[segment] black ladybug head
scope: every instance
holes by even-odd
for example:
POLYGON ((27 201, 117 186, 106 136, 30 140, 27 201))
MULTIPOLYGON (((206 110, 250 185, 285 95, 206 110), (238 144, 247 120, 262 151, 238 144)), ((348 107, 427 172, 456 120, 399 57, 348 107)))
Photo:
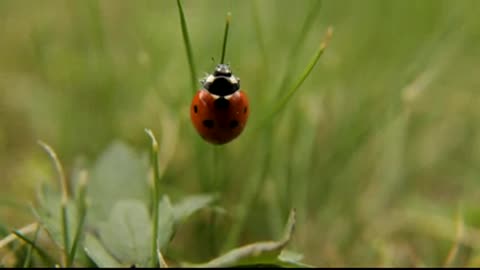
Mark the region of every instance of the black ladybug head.
POLYGON ((215 69, 214 73, 212 74, 215 76, 223 76, 230 77, 232 74, 230 67, 226 64, 219 64, 215 69))
POLYGON ((240 80, 232 74, 230 67, 226 64, 219 64, 215 69, 214 73, 209 75, 202 81, 204 88, 214 95, 221 96, 227 96, 232 94, 240 89, 240 80))

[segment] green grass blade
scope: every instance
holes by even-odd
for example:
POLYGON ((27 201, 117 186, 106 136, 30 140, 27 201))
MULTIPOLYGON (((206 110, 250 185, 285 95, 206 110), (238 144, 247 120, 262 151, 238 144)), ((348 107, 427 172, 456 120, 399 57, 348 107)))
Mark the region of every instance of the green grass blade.
POLYGON ((64 249, 65 265, 66 267, 70 267, 69 252, 68 252, 70 244, 69 243, 69 230, 68 225, 67 208, 67 204, 62 201, 61 205, 62 223, 63 234, 64 244, 63 251, 64 249))
POLYGON ((260 126, 256 127, 258 128, 264 125, 268 121, 272 120, 279 111, 285 107, 285 106, 307 78, 313 69, 327 47, 333 33, 331 26, 327 31, 327 34, 325 40, 323 40, 315 54, 308 65, 292 87, 287 93, 276 105, 266 117, 263 121, 260 122, 260 126))
POLYGON ((68 184, 64 172, 63 168, 59 159, 52 147, 45 143, 41 141, 37 143, 39 143, 50 156, 54 164, 59 177, 59 180, 62 193, 61 207, 61 219, 62 225, 61 223, 64 245, 63 250, 64 260, 64 264, 66 267, 70 267, 69 254, 69 237, 68 230, 69 232, 68 224, 67 209, 68 197, 69 199, 68 184))
POLYGON ((277 91, 271 91, 274 97, 278 96, 279 91, 281 93, 286 90, 291 80, 291 70, 295 70, 298 63, 298 61, 294 61, 298 58, 294 56, 300 50, 300 46, 305 43, 306 38, 308 33, 312 27, 315 19, 318 15, 322 4, 322 0, 317 0, 319 1, 315 1, 312 7, 310 7, 310 13, 307 15, 296 42, 291 48, 288 54, 287 59, 293 59, 293 61, 289 61, 289 63, 279 87, 277 91))
POLYGON ((180 17, 181 27, 183 37, 187 55, 189 66, 191 79, 192 89, 194 93, 197 91, 197 80, 196 69, 195 67, 191 44, 189 36, 185 17, 183 9, 181 2, 181 0, 177 0, 177 4, 179 12, 180 17))
POLYGON ((228 11, 226 19, 226 23, 225 27, 224 36, 222 50, 221 58, 220 63, 222 63, 223 65, 224 61, 226 52, 227 39, 228 40, 229 27, 231 19, 231 13, 229 12, 228 11))
POLYGON ((54 165, 58 175, 63 198, 63 200, 67 201, 69 195, 68 188, 69 190, 68 185, 64 172, 63 167, 57 155, 51 146, 42 141, 38 141, 38 143, 47 153, 50 157, 54 165))
POLYGON ((83 230, 85 222, 87 209, 86 196, 87 179, 87 174, 84 170, 80 176, 79 184, 78 207, 77 205, 78 211, 78 223, 77 228, 73 242, 68 261, 72 263, 74 262, 77 249, 83 230))
MULTIPOLYGON (((31 245, 29 245, 27 252, 27 253, 23 266, 23 268, 30 268, 31 261, 33 249, 33 246, 31 245)), ((36 243, 40 229, 40 225, 37 225, 37 227, 34 234, 34 238, 32 242, 35 244, 37 244, 36 243)))
POLYGON ((20 231, 15 230, 11 232, 25 242, 31 246, 32 246, 32 248, 36 250, 41 257, 43 259, 48 263, 52 265, 56 264, 55 263, 55 260, 45 251, 41 248, 33 241, 28 238, 21 233, 20 231))
POLYGON ((147 133, 151 140, 151 165, 153 169, 154 174, 153 185, 153 199, 152 212, 153 210, 152 216, 153 226, 152 231, 153 229, 152 240, 152 248, 151 252, 152 267, 157 267, 158 263, 158 224, 159 226, 158 218, 159 220, 158 213, 159 202, 160 190, 159 183, 160 181, 158 163, 158 143, 153 133, 150 129, 146 129, 146 133, 147 133))

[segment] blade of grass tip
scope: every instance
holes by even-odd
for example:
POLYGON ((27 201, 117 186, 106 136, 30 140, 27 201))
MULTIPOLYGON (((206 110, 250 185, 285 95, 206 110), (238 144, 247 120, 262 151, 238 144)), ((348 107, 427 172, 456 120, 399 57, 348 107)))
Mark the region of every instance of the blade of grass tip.
POLYGON ((87 171, 81 171, 79 178, 79 186, 78 203, 77 207, 78 211, 78 223, 77 228, 70 253, 69 258, 69 262, 74 262, 77 249, 83 230, 85 222, 86 216, 87 207, 86 196, 86 191, 88 178, 87 171))
MULTIPOLYGON (((302 27, 296 42, 289 52, 287 59, 293 59, 293 60, 297 59, 294 54, 300 50, 300 45, 304 44, 306 38, 308 33, 312 27, 315 19, 318 15, 322 4, 322 0, 316 0, 310 10, 310 12, 307 16, 302 27)), ((297 61, 289 61, 289 63, 282 80, 280 86, 277 91, 273 91, 273 95, 275 98, 278 94, 278 91, 282 91, 286 89, 291 79, 291 74, 290 70, 294 70, 299 62, 297 61)))
POLYGON ((38 141, 38 143, 47 153, 50 157, 53 163, 58 174, 59 180, 60 185, 62 193, 62 199, 64 200, 68 200, 69 194, 69 189, 67 181, 64 172, 63 168, 59 159, 57 155, 51 146, 42 141, 38 141))
POLYGON ((177 0, 177 4, 179 12, 180 18, 181 28, 184 42, 186 50, 189 66, 191 78, 192 89, 194 93, 197 91, 197 78, 193 55, 192 50, 191 44, 189 36, 185 17, 183 9, 181 2, 181 0, 177 0))
MULTIPOLYGON (((23 234, 27 234, 35 231, 38 225, 36 222, 27 225, 17 230, 17 231, 22 233, 23 234)), ((13 233, 12 233, 0 240, 0 249, 4 248, 5 247, 16 239, 17 239, 13 233)))
POLYGON ((36 243, 25 236, 20 232, 21 231, 16 230, 12 232, 12 233, 19 238, 31 246, 36 250, 42 259, 46 262, 51 265, 55 265, 55 261, 46 251, 39 247, 36 243))
POLYGON ((157 267, 158 263, 158 256, 157 252, 158 248, 158 216, 158 208, 160 192, 159 184, 160 180, 159 178, 158 157, 158 143, 153 133, 149 128, 145 130, 151 141, 151 165, 153 169, 154 174, 153 185, 153 199, 152 212, 153 210, 152 217, 152 223, 153 221, 152 228, 153 232, 152 241, 152 267, 157 267))
POLYGON ((63 250, 64 264, 66 267, 70 267, 69 254, 68 250, 69 248, 68 218, 67 215, 67 205, 69 196, 68 193, 68 187, 66 179, 63 168, 59 160, 57 155, 53 149, 53 148, 44 142, 40 141, 38 142, 50 156, 59 176, 59 180, 62 192, 61 209, 61 220, 62 224, 61 224, 63 236, 64 244, 63 250))
POLYGON ((227 40, 228 40, 229 27, 231 19, 231 12, 228 12, 227 14, 225 27, 223 43, 222 50, 221 58, 220 63, 224 63, 226 51, 227 40))
POLYGON ((317 51, 301 75, 296 81, 292 88, 286 94, 267 115, 261 123, 255 128, 258 129, 274 117, 288 102, 297 91, 309 75, 313 69, 327 47, 330 40, 333 34, 333 28, 329 26, 326 36, 320 45, 317 51))
MULTIPOLYGON (((29 245, 27 252, 27 253, 23 266, 23 268, 30 268, 31 260, 32 256, 33 246, 31 245, 29 245)), ((41 226, 37 224, 36 229, 34 234, 33 243, 36 244, 36 243, 40 229, 41 226)))

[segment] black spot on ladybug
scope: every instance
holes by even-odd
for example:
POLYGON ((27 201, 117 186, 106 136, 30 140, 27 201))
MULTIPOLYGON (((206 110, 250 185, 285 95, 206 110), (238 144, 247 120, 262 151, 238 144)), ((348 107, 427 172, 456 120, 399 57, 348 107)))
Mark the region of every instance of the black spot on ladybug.
POLYGON ((202 122, 204 126, 210 129, 214 127, 214 121, 212 120, 203 120, 203 122, 202 122))
POLYGON ((231 129, 232 129, 236 128, 239 124, 240 123, 236 120, 231 120, 229 125, 231 129))
POLYGON ((245 107, 243 111, 244 113, 244 115, 247 111, 247 107, 245 107))
POLYGON ((194 105, 194 112, 197 113, 198 111, 198 109, 197 105, 194 105))
POLYGON ((219 98, 214 101, 214 104, 215 108, 220 109, 227 109, 229 106, 230 105, 230 101, 222 97, 219 98))

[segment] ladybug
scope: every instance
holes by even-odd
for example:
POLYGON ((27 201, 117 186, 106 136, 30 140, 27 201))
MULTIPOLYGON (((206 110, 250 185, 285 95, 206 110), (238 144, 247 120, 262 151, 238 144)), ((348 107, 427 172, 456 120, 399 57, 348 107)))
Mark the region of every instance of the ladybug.
POLYGON ((239 136, 245 128, 249 115, 249 103, 248 98, 244 91, 240 90, 240 79, 233 74, 228 64, 218 64, 213 73, 206 76, 201 82, 203 88, 197 91, 192 101, 190 108, 190 116, 193 125, 201 137, 209 143, 220 145, 228 143, 239 136))

